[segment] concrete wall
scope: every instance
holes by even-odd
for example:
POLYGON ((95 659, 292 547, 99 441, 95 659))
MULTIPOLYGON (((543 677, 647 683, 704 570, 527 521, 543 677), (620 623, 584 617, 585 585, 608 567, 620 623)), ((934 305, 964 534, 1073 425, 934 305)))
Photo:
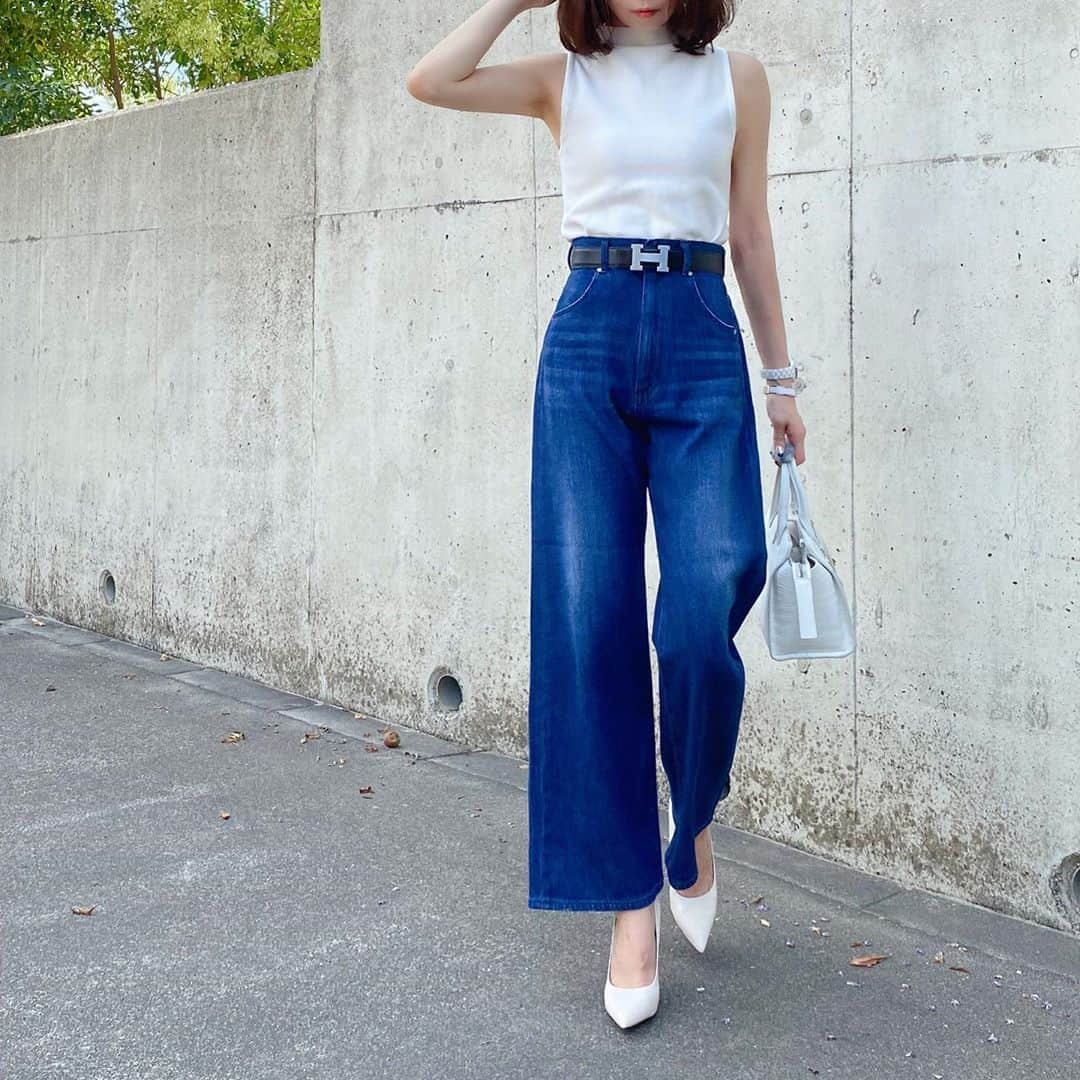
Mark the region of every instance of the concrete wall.
MULTIPOLYGON (((409 65, 468 12, 451 3, 325 0, 319 69, 0 140, 0 524, 0 597, 64 619, 479 745, 524 752, 528 669, 528 438, 536 353, 565 271, 556 147, 539 121, 432 109, 411 99, 402 83, 409 65), (445 671, 462 685, 460 709, 439 709, 431 685, 445 671), (116 603, 103 601, 98 578, 107 567, 118 582, 116 603)), ((1080 847, 1080 682, 1077 398, 1080 279, 1080 26, 1072 3, 1050 0, 1033 20, 968 0, 887 11, 863 0, 809 6, 789 1, 743 12, 722 42, 764 59, 773 89, 770 200, 792 352, 808 382, 801 404, 810 432, 804 478, 857 610, 859 649, 852 659, 799 666, 770 661, 753 618, 739 636, 749 675, 744 732, 727 820, 818 853, 1059 927, 1069 925, 1048 884, 1056 864, 1080 847)), ((550 8, 516 20, 484 62, 558 47, 550 8)), ((759 400, 765 491, 773 480, 763 406, 759 400)), ((651 529, 647 554, 651 599, 658 579, 651 529)))

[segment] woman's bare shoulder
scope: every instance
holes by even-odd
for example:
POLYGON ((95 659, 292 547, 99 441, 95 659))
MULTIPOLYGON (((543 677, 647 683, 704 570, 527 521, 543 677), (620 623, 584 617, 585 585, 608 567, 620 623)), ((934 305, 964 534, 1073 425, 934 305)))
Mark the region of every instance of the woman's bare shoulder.
POLYGON ((743 51, 727 50, 732 74, 732 79, 737 92, 742 91, 749 95, 757 95, 763 93, 768 94, 768 82, 766 70, 762 62, 754 55, 743 51))

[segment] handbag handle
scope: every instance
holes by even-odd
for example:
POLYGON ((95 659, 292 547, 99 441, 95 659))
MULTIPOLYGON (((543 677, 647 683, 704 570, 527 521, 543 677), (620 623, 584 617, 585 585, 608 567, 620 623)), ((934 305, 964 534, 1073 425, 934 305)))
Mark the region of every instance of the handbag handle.
MULTIPOLYGON (((772 504, 770 510, 770 518, 775 516, 776 522, 773 538, 773 544, 777 543, 787 528, 791 510, 792 490, 797 478, 793 481, 792 475, 795 465, 791 462, 785 462, 779 466, 773 492, 772 504)), ((801 508, 798 495, 795 495, 797 510, 801 508)))
POLYGON ((813 532, 813 528, 810 515, 808 498, 804 486, 795 466, 794 462, 785 463, 783 467, 789 470, 789 482, 796 505, 796 513, 800 520, 800 524, 806 531, 813 532))
POLYGON ((775 523, 773 528, 772 543, 777 545, 786 529, 790 511, 790 482, 785 465, 781 465, 777 471, 773 487, 772 498, 769 513, 769 520, 775 523))
POLYGON ((782 460, 774 485, 772 501, 770 509, 770 521, 775 515, 776 521, 773 536, 773 544, 778 543, 781 536, 787 528, 793 500, 800 531, 814 535, 807 494, 798 473, 793 459, 782 460))

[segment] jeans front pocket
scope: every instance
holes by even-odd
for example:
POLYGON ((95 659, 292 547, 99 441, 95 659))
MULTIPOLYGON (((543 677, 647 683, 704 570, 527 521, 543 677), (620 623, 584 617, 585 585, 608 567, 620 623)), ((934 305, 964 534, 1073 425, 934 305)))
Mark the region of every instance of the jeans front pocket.
POLYGON ((696 271, 690 279, 698 302, 707 315, 724 328, 737 333, 739 329, 737 318, 722 274, 705 271, 696 271))
POLYGON ((551 318, 555 318, 563 314, 581 302, 589 292, 597 278, 600 271, 598 267, 576 267, 569 270, 551 318))

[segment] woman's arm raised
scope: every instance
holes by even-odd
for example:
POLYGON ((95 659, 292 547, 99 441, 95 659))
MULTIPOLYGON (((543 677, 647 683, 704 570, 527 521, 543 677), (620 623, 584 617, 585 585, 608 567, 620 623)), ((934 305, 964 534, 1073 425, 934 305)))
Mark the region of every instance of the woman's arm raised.
POLYGON ((555 0, 487 0, 483 5, 448 34, 415 64, 406 77, 406 87, 412 96, 428 104, 466 111, 509 113, 544 119, 550 124, 555 96, 559 92, 564 60, 561 54, 553 53, 523 57, 512 61, 477 67, 496 39, 513 19, 531 8, 549 6, 555 0))

